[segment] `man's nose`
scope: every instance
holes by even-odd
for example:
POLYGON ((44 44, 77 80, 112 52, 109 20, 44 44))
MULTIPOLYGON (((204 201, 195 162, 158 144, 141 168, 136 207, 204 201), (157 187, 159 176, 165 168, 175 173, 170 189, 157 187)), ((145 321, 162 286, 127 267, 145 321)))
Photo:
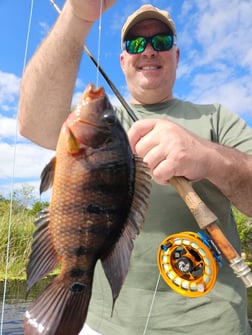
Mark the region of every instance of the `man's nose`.
POLYGON ((154 54, 153 55, 157 53, 157 52, 153 47, 150 41, 148 41, 145 49, 143 52, 145 54, 150 55, 154 54))

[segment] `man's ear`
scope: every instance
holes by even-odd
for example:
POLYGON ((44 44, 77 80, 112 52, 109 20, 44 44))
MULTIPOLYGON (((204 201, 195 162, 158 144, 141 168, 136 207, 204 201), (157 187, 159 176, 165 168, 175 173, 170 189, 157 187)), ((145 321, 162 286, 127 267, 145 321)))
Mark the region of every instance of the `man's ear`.
POLYGON ((120 65, 123 72, 124 73, 125 73, 124 68, 125 60, 125 56, 123 51, 120 55, 120 65))

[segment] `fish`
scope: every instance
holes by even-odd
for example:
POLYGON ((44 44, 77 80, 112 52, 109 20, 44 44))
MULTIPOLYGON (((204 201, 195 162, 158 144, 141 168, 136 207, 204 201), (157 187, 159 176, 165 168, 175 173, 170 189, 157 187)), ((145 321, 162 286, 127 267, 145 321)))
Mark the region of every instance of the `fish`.
POLYGON ((49 206, 40 212, 35 220, 35 228, 30 256, 27 267, 27 293, 40 280, 59 266, 59 273, 30 305, 24 314, 24 335, 78 335, 85 322, 92 293, 92 287, 95 265, 100 260, 111 289, 113 299, 112 311, 129 269, 130 259, 134 245, 134 241, 143 227, 151 191, 151 175, 147 164, 138 156, 132 152, 126 132, 116 115, 103 87, 96 87, 89 83, 76 107, 69 115, 62 126, 56 148, 56 155, 45 167, 41 174, 40 193, 52 188, 49 206))

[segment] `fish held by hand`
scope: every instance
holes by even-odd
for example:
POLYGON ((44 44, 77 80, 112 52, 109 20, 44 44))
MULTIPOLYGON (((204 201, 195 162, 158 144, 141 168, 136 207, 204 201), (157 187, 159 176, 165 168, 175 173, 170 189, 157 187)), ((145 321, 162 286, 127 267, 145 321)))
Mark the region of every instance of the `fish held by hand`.
POLYGON ((132 153, 127 136, 102 88, 95 89, 93 85, 88 85, 82 98, 75 109, 63 124, 58 140, 55 157, 47 164, 42 173, 40 191, 43 192, 53 186, 49 208, 42 211, 35 222, 36 228, 27 270, 27 291, 31 289, 34 284, 48 274, 61 263, 60 273, 31 305, 25 314, 24 327, 26 335, 77 335, 85 322, 92 291, 93 274, 96 262, 100 259, 112 291, 113 301, 112 311, 128 271, 134 241, 143 225, 151 188, 151 177, 147 165, 137 156, 132 153))

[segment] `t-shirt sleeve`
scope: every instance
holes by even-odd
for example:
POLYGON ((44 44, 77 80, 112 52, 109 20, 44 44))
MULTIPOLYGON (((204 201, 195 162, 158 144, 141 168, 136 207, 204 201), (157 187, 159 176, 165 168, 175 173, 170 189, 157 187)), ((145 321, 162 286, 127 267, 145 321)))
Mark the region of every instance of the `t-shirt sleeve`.
POLYGON ((244 120, 238 115, 234 113, 222 105, 216 103, 216 113, 212 114, 212 119, 214 134, 215 141, 218 143, 235 148, 243 152, 247 153, 252 154, 252 128, 248 126, 244 120))

